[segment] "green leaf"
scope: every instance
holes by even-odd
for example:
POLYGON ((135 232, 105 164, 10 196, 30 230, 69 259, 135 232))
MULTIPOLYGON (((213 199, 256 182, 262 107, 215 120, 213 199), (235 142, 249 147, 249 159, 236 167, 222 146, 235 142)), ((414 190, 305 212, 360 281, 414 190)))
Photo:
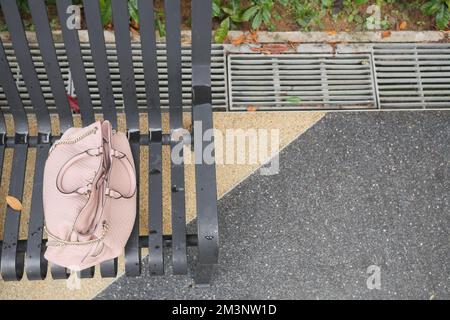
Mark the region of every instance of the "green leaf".
POLYGON ((28 6, 28 1, 24 0, 19 0, 18 3, 18 8, 21 14, 22 13, 30 13, 29 4, 28 6))
POLYGON ((438 7, 437 9, 435 2, 433 2, 429 1, 431 2, 426 2, 421 8, 423 13, 427 15, 432 15, 437 12, 438 7))
POLYGON ((241 4, 240 0, 231 0, 231 8, 234 10, 240 10, 241 8, 241 4))
POLYGON ((230 26, 230 18, 228 17, 221 22, 219 27, 215 32, 214 38, 216 43, 223 43, 223 42, 226 38, 227 37, 230 26))
POLYGON ((289 0, 278 0, 279 3, 283 6, 287 6, 289 4, 289 0))
POLYGON ((137 0, 129 0, 128 3, 128 7, 129 13, 131 18, 138 23, 139 23, 139 17, 137 5, 137 0))
POLYGON ((331 8, 333 6, 334 2, 334 0, 322 0, 322 6, 326 8, 331 8))
POLYGON ((162 21, 158 19, 156 22, 156 26, 158 30, 158 32, 160 36, 161 37, 165 37, 166 35, 165 25, 162 21))
POLYGON ((300 104, 302 100, 301 99, 300 97, 296 96, 290 96, 285 98, 285 101, 291 104, 300 104))
POLYGON ((450 12, 446 5, 442 4, 436 16, 436 23, 439 29, 445 29, 449 23, 450 19, 450 12))
POLYGON ((163 11, 154 10, 154 17, 155 25, 160 37, 165 37, 166 35, 166 30, 164 21, 165 15, 163 11))
POLYGON ((224 7, 223 6, 222 11, 231 16, 232 15, 234 14, 234 10, 232 8, 224 7))
POLYGON ((245 10, 242 16, 242 21, 249 21, 252 17, 256 16, 255 15, 258 11, 259 7, 257 6, 253 6, 245 10))
POLYGON ((365 4, 369 1, 367 0, 354 0, 355 4, 360 5, 365 4))
POLYGON ((212 4, 212 13, 213 17, 219 17, 221 12, 220 3, 222 1, 218 0, 214 0, 212 4))
POLYGON ((262 10, 261 12, 260 10, 254 18, 252 22, 252 29, 256 30, 257 29, 259 28, 263 20, 262 10))
POLYGON ((264 8, 262 11, 262 16, 263 20, 266 25, 270 24, 271 13, 269 9, 268 8, 264 8))
POLYGON ((112 17, 111 0, 100 0, 100 8, 102 24, 104 26, 108 25, 112 21, 112 17))
POLYGON ((360 15, 356 15, 354 18, 355 22, 360 23, 362 23, 364 20, 362 16, 360 15))

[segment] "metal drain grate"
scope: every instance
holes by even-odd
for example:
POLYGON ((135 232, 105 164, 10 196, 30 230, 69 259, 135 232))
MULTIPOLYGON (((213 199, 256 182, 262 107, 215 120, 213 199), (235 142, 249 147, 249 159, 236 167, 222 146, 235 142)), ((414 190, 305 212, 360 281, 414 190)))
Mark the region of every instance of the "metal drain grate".
MULTIPOLYGON (((212 61, 211 65, 212 75, 212 88, 213 108, 220 110, 224 110, 227 106, 226 79, 224 51, 222 45, 212 45, 212 61)), ((33 43, 30 46, 33 59, 47 104, 50 110, 54 110, 55 105, 41 56, 37 44, 33 43)), ((116 104, 119 110, 123 107, 123 99, 116 53, 115 45, 108 43, 107 48, 108 59, 113 87, 114 96, 116 104)), ((139 108, 146 109, 145 88, 141 52, 139 43, 133 43, 132 47, 133 51, 133 61, 136 80, 138 102, 139 108)), ((190 47, 184 46, 182 50, 182 75, 183 105, 186 109, 191 107, 191 51, 190 47)), ((89 44, 83 42, 82 51, 91 95, 94 107, 96 110, 100 111, 100 100, 89 44)), ((166 53, 164 44, 158 44, 158 66, 162 108, 168 108, 168 95, 167 78, 166 53)), ((8 60, 16 77, 17 84, 26 109, 32 111, 32 105, 25 85, 21 76, 11 44, 4 44, 8 60)), ((64 80, 67 88, 69 88, 70 78, 67 59, 63 43, 57 43, 56 46, 58 59, 63 75, 64 80)), ((6 111, 8 110, 8 102, 0 86, 0 107, 6 111)))
POLYGON ((414 108, 437 108, 450 107, 450 44, 391 44, 387 45, 377 45, 373 47, 374 60, 380 107, 381 109, 414 108))
POLYGON ((376 103, 371 58, 370 54, 292 54, 270 55, 248 54, 229 54, 228 59, 228 70, 230 110, 245 110, 250 107, 264 110, 281 109, 376 109, 376 103))

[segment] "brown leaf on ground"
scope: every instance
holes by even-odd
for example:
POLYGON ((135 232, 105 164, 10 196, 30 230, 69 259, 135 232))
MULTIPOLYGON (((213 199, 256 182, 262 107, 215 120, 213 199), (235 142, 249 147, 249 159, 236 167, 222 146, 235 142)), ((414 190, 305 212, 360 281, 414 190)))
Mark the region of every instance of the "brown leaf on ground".
POLYGON ((250 50, 254 52, 258 52, 261 53, 262 51, 262 47, 251 47, 250 50))
POLYGON ((251 40, 253 43, 257 43, 259 42, 258 35, 257 31, 250 31, 250 32, 249 36, 251 40))
POLYGON ((391 36, 391 31, 387 30, 388 31, 384 31, 381 33, 381 37, 382 39, 387 38, 391 36))
POLYGON ((239 36, 232 40, 231 43, 236 46, 240 45, 245 42, 246 38, 247 38, 245 34, 243 34, 239 36))
POLYGON ((112 31, 113 30, 113 26, 112 23, 108 23, 104 28, 106 30, 112 31))
POLYGON ((337 35, 337 31, 333 30, 328 30, 330 31, 326 31, 327 34, 332 36, 337 35))
POLYGON ((402 21, 399 25, 399 30, 405 30, 407 27, 408 26, 406 21, 402 21))
POLYGON ((6 195, 6 202, 13 210, 20 211, 23 209, 22 203, 16 198, 12 196, 8 195, 7 197, 6 195))
POLYGON ((130 23, 131 28, 136 29, 134 30, 139 30, 140 26, 139 23, 138 23, 134 20, 132 19, 130 23))
POLYGON ((133 35, 133 37, 138 38, 140 35, 138 31, 139 30, 133 27, 130 27, 130 30, 133 35))
POLYGON ((251 49, 252 51, 261 53, 266 54, 280 54, 285 52, 289 50, 289 46, 286 44, 264 44, 260 47, 252 47, 251 49))
POLYGON ((332 54, 336 54, 337 44, 337 42, 335 41, 329 41, 327 42, 332 48, 332 54))
POLYGON ((249 112, 253 112, 257 110, 256 106, 252 105, 248 105, 247 107, 247 111, 249 112))
POLYGON ((244 33, 246 32, 243 33, 239 36, 233 39, 228 39, 230 43, 236 46, 238 46, 245 43, 249 44, 253 44, 258 43, 258 36, 257 31, 250 31, 252 32, 244 33))
POLYGON ((301 42, 288 41, 288 46, 293 50, 296 52, 297 52, 298 46, 300 43, 301 42))

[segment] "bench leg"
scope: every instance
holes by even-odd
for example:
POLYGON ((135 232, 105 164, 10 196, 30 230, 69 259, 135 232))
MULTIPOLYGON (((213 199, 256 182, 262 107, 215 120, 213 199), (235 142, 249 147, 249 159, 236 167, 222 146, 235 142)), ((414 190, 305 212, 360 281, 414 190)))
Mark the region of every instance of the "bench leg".
POLYGON ((214 272, 216 264, 202 264, 198 263, 196 267, 194 282, 195 280, 195 287, 198 288, 210 287, 212 276, 214 272))

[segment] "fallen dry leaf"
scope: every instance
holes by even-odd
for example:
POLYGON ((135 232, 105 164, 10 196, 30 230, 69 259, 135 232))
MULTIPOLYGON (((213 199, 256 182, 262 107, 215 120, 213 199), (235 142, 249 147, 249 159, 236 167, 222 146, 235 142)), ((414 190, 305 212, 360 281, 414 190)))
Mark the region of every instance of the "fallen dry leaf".
POLYGON ((333 36, 337 34, 338 33, 334 30, 329 30, 331 31, 327 31, 328 36, 329 35, 332 35, 333 36))
POLYGON ((130 26, 132 29, 139 30, 140 28, 139 22, 138 24, 133 18, 130 23, 130 26))
POLYGON ((6 195, 6 202, 13 210, 20 211, 23 209, 22 203, 16 198, 12 196, 8 195, 7 197, 6 195))
POLYGON ((247 38, 245 34, 243 34, 239 36, 232 40, 231 43, 236 46, 241 45, 246 39, 247 38))
POLYGON ((336 54, 336 52, 337 42, 335 41, 328 41, 327 43, 331 46, 332 50, 332 54, 336 54))
POLYGON ((131 33, 132 33, 134 38, 138 38, 140 35, 138 31, 133 28, 130 28, 131 33))
POLYGON ((248 105, 247 107, 247 111, 249 112, 253 112, 257 110, 256 106, 252 105, 248 105))
POLYGON ((297 52, 298 46, 300 44, 299 42, 289 41, 288 40, 288 45, 292 50, 297 52))
POLYGON ((258 52, 261 53, 262 51, 262 47, 251 47, 250 50, 254 52, 258 52))
POLYGON ((381 34, 381 38, 387 38, 391 36, 391 31, 387 30, 388 31, 383 31, 381 34))
POLYGON ((241 35, 233 39, 228 39, 230 43, 236 46, 240 45, 245 43, 250 44, 258 43, 258 35, 256 31, 252 31, 250 32, 241 34, 241 35))
POLYGON ((104 28, 105 29, 111 31, 113 30, 113 26, 112 23, 108 23, 104 28))
POLYGON ((258 38, 258 34, 257 31, 251 31, 249 36, 252 42, 256 43, 259 42, 258 38))
POLYGON ((401 30, 405 30, 407 27, 407 23, 408 22, 404 21, 400 23, 399 28, 401 30))
POLYGON ((261 53, 266 54, 279 54, 284 53, 284 52, 289 50, 289 46, 286 44, 264 44, 260 47, 252 47, 251 49, 252 51, 261 53))
POLYGON ((66 94, 69 102, 70 109, 75 113, 80 113, 80 110, 79 105, 77 99, 77 98, 70 96, 72 95, 66 94))

